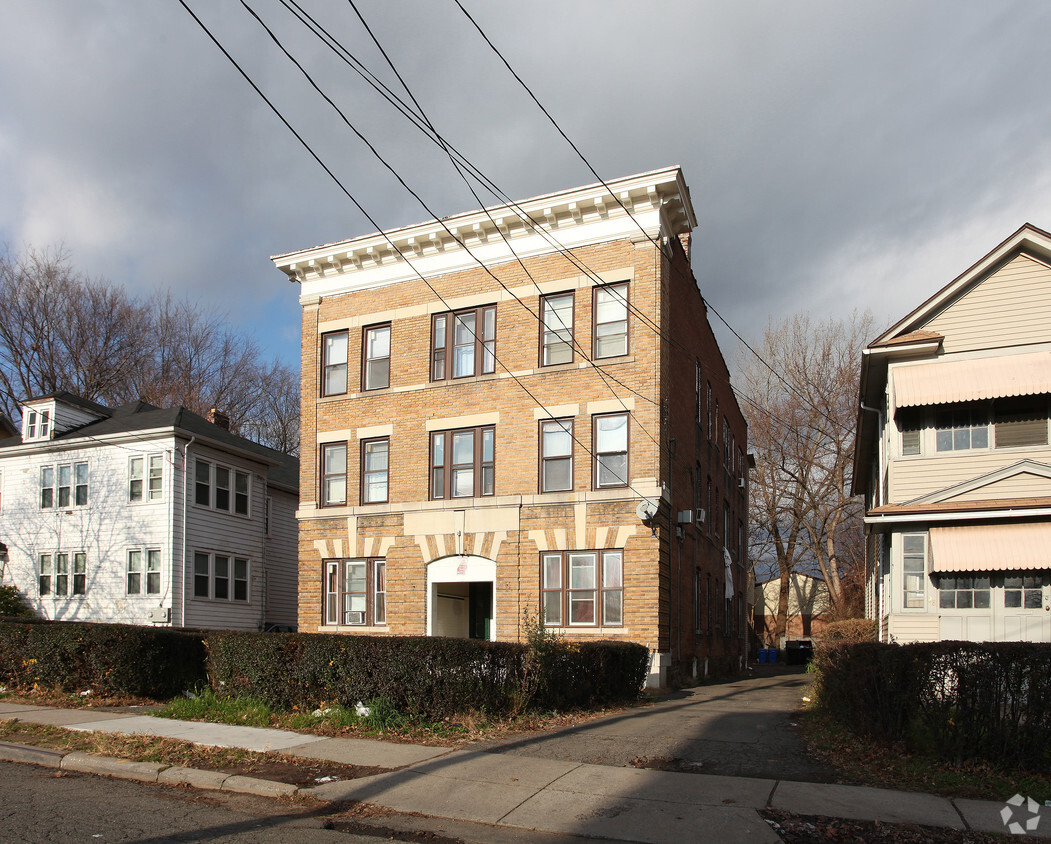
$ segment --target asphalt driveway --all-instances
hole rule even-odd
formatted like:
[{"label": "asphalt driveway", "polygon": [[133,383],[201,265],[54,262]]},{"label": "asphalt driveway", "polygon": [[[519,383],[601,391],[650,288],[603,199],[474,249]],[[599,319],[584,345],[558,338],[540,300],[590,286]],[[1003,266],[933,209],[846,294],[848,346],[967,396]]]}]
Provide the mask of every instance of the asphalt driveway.
[{"label": "asphalt driveway", "polygon": [[821,782],[834,781],[831,769],[807,757],[795,718],[810,681],[801,667],[757,666],[746,675],[670,694],[658,702],[580,724],[532,736],[475,744],[477,750],[604,765],[628,766],[638,758],[677,760],[678,770],[709,774]]}]

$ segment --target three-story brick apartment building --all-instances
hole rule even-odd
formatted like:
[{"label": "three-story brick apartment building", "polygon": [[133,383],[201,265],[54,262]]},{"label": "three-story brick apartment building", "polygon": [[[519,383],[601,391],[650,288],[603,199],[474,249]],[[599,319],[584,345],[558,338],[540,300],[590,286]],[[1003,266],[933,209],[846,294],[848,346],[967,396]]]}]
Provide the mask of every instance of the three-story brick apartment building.
[{"label": "three-story brick apartment building", "polygon": [[689,245],[695,217],[680,169],[670,168],[274,257],[275,264],[302,287],[302,436],[299,629],[305,631],[419,634],[518,640],[528,615],[541,613],[546,625],[572,639],[627,639],[645,644],[653,654],[650,683],[666,683],[669,670],[683,674],[738,670],[745,649],[746,428],[690,266]]}]

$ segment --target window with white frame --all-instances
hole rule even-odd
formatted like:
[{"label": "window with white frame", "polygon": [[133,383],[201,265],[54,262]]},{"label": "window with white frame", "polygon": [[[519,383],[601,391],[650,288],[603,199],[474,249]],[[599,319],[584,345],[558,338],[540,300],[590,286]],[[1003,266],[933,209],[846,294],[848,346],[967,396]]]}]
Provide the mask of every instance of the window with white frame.
[{"label": "window with white frame", "polygon": [[126,591],[127,595],[160,595],[160,572],[161,554],[160,549],[129,549],[127,553]]},{"label": "window with white frame", "polygon": [[495,428],[491,426],[436,432],[431,433],[430,495],[431,499],[440,499],[491,496],[495,494]]},{"label": "window with white frame", "polygon": [[1010,609],[1041,609],[1043,603],[1042,596],[1042,588],[1047,579],[1047,575],[1035,574],[1012,574],[1004,575],[1004,607]]},{"label": "window with white frame", "polygon": [[365,327],[363,336],[362,389],[366,391],[388,388],[390,380],[391,324]]},{"label": "window with white frame", "polygon": [[628,413],[617,413],[597,416],[593,417],[593,428],[595,464],[594,479],[594,488],[625,487],[628,483]]},{"label": "window with white frame", "polygon": [[38,556],[38,591],[40,596],[53,596],[57,597],[82,596],[86,591],[86,553],[79,552],[61,552],[42,554]]},{"label": "window with white frame", "polygon": [[323,360],[322,395],[327,396],[343,394],[347,392],[348,375],[347,371],[348,357],[348,331],[342,331],[325,334],[322,338],[322,356]]},{"label": "window with white frame", "polygon": [[431,380],[436,381],[469,377],[495,372],[495,333],[496,305],[490,305],[462,311],[437,314],[432,317]]},{"label": "window with white frame", "polygon": [[239,515],[249,516],[250,482],[249,473],[197,458],[195,462],[195,504],[226,512],[233,512]]},{"label": "window with white frame", "polygon": [[554,627],[583,626],[623,626],[623,552],[619,550],[592,551],[545,552],[541,556],[542,607],[545,625]]},{"label": "window with white frame", "polygon": [[163,454],[152,454],[147,456],[138,456],[129,458],[129,500],[135,502],[160,500],[162,496],[163,468]]},{"label": "window with white frame", "polygon": [[939,591],[939,608],[944,609],[986,609],[990,607],[991,579],[988,575],[942,575],[938,577],[937,587]]},{"label": "window with white frame", "polygon": [[238,602],[249,602],[250,561],[246,559],[222,553],[194,552],[194,598]]},{"label": "window with white frame", "polygon": [[619,283],[594,288],[593,310],[594,316],[593,357],[597,359],[625,355],[628,351],[628,283]]},{"label": "window with white frame", "polygon": [[902,535],[903,553],[903,604],[905,608],[923,608],[925,604],[925,581],[927,568],[927,534],[906,534]]},{"label": "window with white frame", "polygon": [[331,443],[323,445],[321,451],[322,473],[321,506],[344,506],[347,502],[347,443]]},{"label": "window with white frame", "polygon": [[995,400],[993,404],[993,423],[996,448],[1046,446],[1048,442],[1048,395],[1005,398]]},{"label": "window with white frame", "polygon": [[540,434],[541,458],[541,492],[568,491],[573,489],[573,419],[542,420]]},{"label": "window with white frame", "polygon": [[361,443],[361,485],[360,496],[362,504],[383,503],[388,501],[389,495],[388,481],[389,469],[389,437],[364,440]]},{"label": "window with white frame", "polygon": [[40,509],[80,507],[88,505],[88,464],[84,462],[73,463],[42,467],[40,478]]},{"label": "window with white frame", "polygon": [[984,403],[970,403],[939,408],[935,414],[935,443],[937,452],[985,449],[989,447],[988,409]]},{"label": "window with white frame", "polygon": [[27,410],[25,415],[23,432],[24,440],[48,439],[52,431],[51,422],[51,414],[50,410]]},{"label": "window with white frame", "polygon": [[574,295],[572,291],[543,297],[541,301],[541,365],[546,366],[573,362],[574,357],[573,341]]},{"label": "window with white frame", "polygon": [[325,560],[325,624],[340,626],[380,626],[386,624],[386,564],[384,559]]}]

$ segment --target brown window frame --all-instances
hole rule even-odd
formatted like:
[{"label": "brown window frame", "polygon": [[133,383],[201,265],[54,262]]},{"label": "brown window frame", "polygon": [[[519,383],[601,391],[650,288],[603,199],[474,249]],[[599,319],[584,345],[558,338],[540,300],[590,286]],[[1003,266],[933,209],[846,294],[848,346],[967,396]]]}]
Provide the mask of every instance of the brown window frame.
[{"label": "brown window frame", "polygon": [[[575,486],[575,472],[573,418],[560,418],[558,419],[544,419],[539,421],[539,451],[538,484],[539,492],[543,493],[554,492],[571,492]],[[570,438],[569,451],[568,455],[562,454],[549,456],[546,452],[545,445],[545,428],[550,425],[560,425]],[[569,486],[561,488],[548,488],[546,482],[546,466],[548,461],[561,460],[569,460]]]},{"label": "brown window frame", "polygon": [[[349,390],[349,361],[350,357],[349,338],[349,331],[345,329],[339,331],[327,332],[321,335],[321,372],[320,395],[324,397],[347,394]],[[329,364],[328,339],[343,334],[347,346],[346,359],[343,363]],[[336,369],[342,366],[344,370],[344,388],[340,390],[328,390],[328,375],[330,370]]]},{"label": "brown window frame", "polygon": [[[592,340],[593,360],[616,358],[630,354],[631,345],[630,328],[630,293],[628,280],[609,284],[597,285],[593,288],[592,301]],[[623,300],[624,312],[624,318],[606,323],[598,323],[598,299],[600,291],[609,291],[616,288],[623,288],[624,292],[619,296]],[[599,347],[599,326],[617,323],[624,321],[624,350],[613,354],[600,354]]]},{"label": "brown window frame", "polygon": [[[497,306],[493,303],[472,308],[433,314],[431,322],[430,363],[430,381],[435,382],[457,381],[495,373],[496,363],[495,347],[496,337]],[[475,320],[473,335],[473,368],[471,373],[460,375],[454,375],[455,363],[455,350],[460,346],[455,341],[455,325],[458,318],[468,314],[473,315]],[[485,328],[485,315],[492,312],[492,336],[487,338]],[[443,322],[444,342],[440,347],[436,344],[439,320]],[[437,373],[441,361],[441,376]]]},{"label": "brown window frame", "polygon": [[[541,605],[545,627],[571,628],[624,627],[624,602],[625,586],[623,549],[588,549],[584,550],[550,551],[540,553],[540,581]],[[570,587],[571,570],[570,557],[595,555],[593,587]],[[569,619],[573,603],[573,593],[592,596],[593,617],[591,621],[574,623]],[[619,594],[619,617],[607,622],[607,595]],[[618,558],[618,583],[607,585],[607,558]],[[558,558],[559,580],[557,585],[552,585],[549,580],[548,561]],[[549,596],[556,596],[560,616],[552,622],[549,611]]]},{"label": "brown window frame", "polygon": [[[372,392],[390,388],[392,327],[390,322],[364,326],[362,330],[361,355],[361,392]],[[368,356],[369,350],[369,333],[384,329],[387,331],[387,356],[371,358]],[[369,364],[373,362],[386,360],[386,383],[375,386],[369,386]]]},{"label": "brown window frame", "polygon": [[[389,503],[390,499],[390,437],[385,437],[370,438],[361,440],[359,452],[359,501],[361,505]],[[383,499],[366,499],[366,491],[367,487],[366,480],[369,474],[378,474],[377,470],[368,471],[366,463],[366,453],[368,445],[382,443],[386,445],[386,465],[383,471],[386,495]]]},{"label": "brown window frame", "polygon": [[[345,507],[348,503],[348,497],[347,493],[349,470],[347,442],[322,443],[320,448],[319,473],[321,482],[320,489],[320,502],[322,507]],[[327,472],[327,462],[326,458],[328,450],[341,447],[344,449],[344,471],[340,473],[336,472],[331,474]],[[328,501],[327,488],[329,479],[342,477],[344,484],[344,493],[342,501]]]},{"label": "brown window frame", "polygon": [[[386,558],[380,557],[327,559],[322,561],[322,626],[355,627],[370,627],[387,626],[387,596],[389,592],[387,585]],[[361,610],[351,610],[347,601],[348,596],[362,593],[351,593],[346,590],[348,567],[358,565],[365,565],[365,608]],[[348,621],[349,614],[362,612],[362,619],[358,621]],[[335,591],[333,591],[333,571],[335,575]]]},{"label": "brown window frame", "polygon": [[[540,300],[539,341],[539,366],[544,367],[572,364],[575,360],[575,324],[576,310],[575,292],[571,290],[542,296]],[[545,322],[545,309],[552,300],[563,298],[568,296],[570,300],[568,334],[568,340],[558,339],[554,342],[548,342],[548,335],[558,337],[559,332],[568,329],[550,329]],[[546,359],[549,348],[558,347],[567,344],[569,351],[569,360],[549,362]]]},{"label": "brown window frame", "polygon": [[[630,451],[631,447],[630,436],[630,412],[625,411],[613,413],[597,414],[592,416],[592,452],[594,456],[593,461],[592,484],[595,490],[604,489],[625,488],[629,486],[630,472]],[[612,417],[625,417],[625,446],[623,451],[599,451],[599,420]],[[606,455],[616,455],[624,453],[624,475],[623,482],[612,484],[600,484],[600,469],[602,457]]]},{"label": "brown window frame", "polygon": [[[495,495],[495,455],[496,445],[494,424],[474,427],[451,429],[429,432],[429,457],[428,490],[430,500],[451,500],[481,497],[490,497]],[[469,496],[453,496],[452,491],[452,482],[454,470],[466,467],[467,463],[453,464],[453,435],[467,432],[473,433],[473,453],[471,466],[474,482],[473,494]],[[484,439],[487,432],[492,434],[492,461],[484,461]],[[491,491],[485,492],[484,474],[488,466],[492,472]],[[435,495],[436,481],[436,470],[442,470],[442,495]],[[440,464],[436,462],[436,439],[442,436],[442,460]]]}]

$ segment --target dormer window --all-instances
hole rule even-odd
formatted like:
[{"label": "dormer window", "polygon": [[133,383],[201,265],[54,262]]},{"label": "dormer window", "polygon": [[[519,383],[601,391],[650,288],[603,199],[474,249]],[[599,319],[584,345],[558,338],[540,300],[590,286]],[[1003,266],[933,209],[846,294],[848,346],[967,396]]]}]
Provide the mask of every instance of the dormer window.
[{"label": "dormer window", "polygon": [[51,428],[51,411],[48,409],[40,411],[32,410],[27,410],[25,419],[24,440],[41,439],[48,439]]}]

